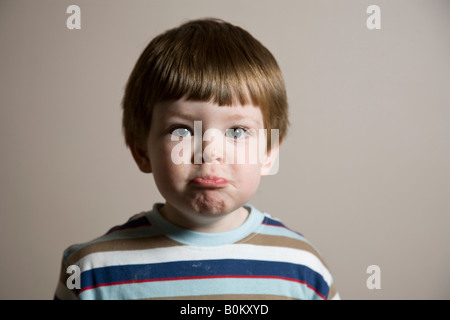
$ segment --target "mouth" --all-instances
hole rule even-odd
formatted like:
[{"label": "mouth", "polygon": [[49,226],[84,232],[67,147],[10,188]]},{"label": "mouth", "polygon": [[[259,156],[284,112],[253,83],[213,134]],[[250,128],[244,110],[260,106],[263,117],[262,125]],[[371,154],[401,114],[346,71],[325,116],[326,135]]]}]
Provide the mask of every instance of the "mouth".
[{"label": "mouth", "polygon": [[196,186],[203,187],[217,188],[226,186],[228,184],[228,180],[224,178],[220,177],[212,176],[205,176],[201,177],[197,177],[192,180],[191,183],[192,184]]}]

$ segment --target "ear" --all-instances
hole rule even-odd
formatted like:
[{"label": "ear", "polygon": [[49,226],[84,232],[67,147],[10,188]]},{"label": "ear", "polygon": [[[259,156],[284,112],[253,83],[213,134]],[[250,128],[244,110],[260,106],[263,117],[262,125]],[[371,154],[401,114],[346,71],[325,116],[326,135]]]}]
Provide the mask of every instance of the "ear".
[{"label": "ear", "polygon": [[130,148],[131,152],[134,159],[140,170],[145,173],[150,173],[152,172],[151,163],[146,148],[142,148],[142,147],[135,144],[134,144],[130,146]]},{"label": "ear", "polygon": [[275,175],[278,172],[279,168],[279,158],[278,158],[280,146],[279,144],[274,145],[276,146],[272,146],[271,150],[267,152],[265,159],[261,159],[262,163],[261,170],[261,176]]}]

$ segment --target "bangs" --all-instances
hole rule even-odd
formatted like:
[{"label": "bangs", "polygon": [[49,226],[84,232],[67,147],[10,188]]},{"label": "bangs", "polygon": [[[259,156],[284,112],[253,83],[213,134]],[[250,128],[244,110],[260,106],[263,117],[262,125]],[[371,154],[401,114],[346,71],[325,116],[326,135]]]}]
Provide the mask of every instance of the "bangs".
[{"label": "bangs", "polygon": [[[214,21],[209,24],[186,24],[184,28],[171,30],[167,32],[173,32],[172,37],[161,37],[156,46],[166,48],[156,56],[155,66],[153,78],[158,79],[156,85],[151,87],[158,93],[158,102],[165,100],[175,100],[183,98],[216,103],[222,106],[226,105],[245,104],[252,103],[260,106],[271,94],[266,90],[272,87],[271,70],[278,69],[276,62],[269,51],[265,48],[245,30]],[[270,66],[270,62],[276,66]]]}]

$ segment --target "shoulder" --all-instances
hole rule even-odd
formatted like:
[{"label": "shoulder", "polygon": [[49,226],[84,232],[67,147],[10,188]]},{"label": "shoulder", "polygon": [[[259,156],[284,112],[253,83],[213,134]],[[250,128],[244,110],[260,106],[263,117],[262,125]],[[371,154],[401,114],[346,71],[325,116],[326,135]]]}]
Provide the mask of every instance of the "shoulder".
[{"label": "shoulder", "polygon": [[314,289],[320,298],[331,299],[340,297],[336,291],[333,277],[327,265],[319,251],[304,235],[288,227],[280,220],[264,212],[264,218],[258,231],[250,237],[244,240],[248,244],[257,246],[264,250],[266,256],[271,256],[271,259],[295,266],[296,270],[302,274],[301,281],[305,281],[308,286]]},{"label": "shoulder", "polygon": [[276,244],[276,246],[303,249],[307,248],[312,252],[317,255],[319,255],[318,251],[315,248],[303,234],[287,226],[280,220],[274,217],[267,213],[263,212],[264,217],[261,223],[261,226],[257,233],[260,238],[265,238],[268,244]]},{"label": "shoulder", "polygon": [[147,217],[147,212],[142,212],[131,217],[123,224],[112,227],[104,234],[96,238],[89,241],[72,245],[65,250],[63,256],[63,264],[66,265],[78,264],[79,261],[85,257],[93,254],[111,251],[117,251],[132,250],[136,247],[142,246],[142,240],[146,238],[157,236],[159,235],[158,229],[151,224]]}]

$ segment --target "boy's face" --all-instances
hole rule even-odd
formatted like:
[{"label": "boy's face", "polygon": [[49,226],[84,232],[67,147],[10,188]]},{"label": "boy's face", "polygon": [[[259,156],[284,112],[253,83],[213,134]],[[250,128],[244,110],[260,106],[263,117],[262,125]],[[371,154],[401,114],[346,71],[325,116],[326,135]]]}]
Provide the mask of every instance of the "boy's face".
[{"label": "boy's face", "polygon": [[[261,164],[260,152],[263,148],[257,146],[265,146],[265,135],[259,130],[264,128],[263,116],[260,108],[250,105],[229,107],[205,102],[178,100],[158,104],[154,107],[151,128],[147,141],[146,150],[142,150],[140,157],[136,150],[133,154],[142,171],[153,173],[156,185],[166,201],[166,209],[181,215],[184,220],[194,219],[219,218],[242,208],[243,204],[247,203],[257,190],[261,178],[270,168]],[[272,150],[272,156],[279,150]]]}]

